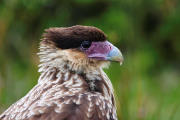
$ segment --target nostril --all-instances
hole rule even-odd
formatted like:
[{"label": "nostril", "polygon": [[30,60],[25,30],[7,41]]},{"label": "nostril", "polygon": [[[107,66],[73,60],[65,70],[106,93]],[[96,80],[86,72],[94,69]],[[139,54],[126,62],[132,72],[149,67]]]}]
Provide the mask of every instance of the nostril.
[{"label": "nostril", "polygon": [[110,45],[103,45],[102,48],[104,49],[111,50],[112,48],[112,46]]},{"label": "nostril", "polygon": [[112,46],[110,45],[108,45],[110,50],[112,49]]}]

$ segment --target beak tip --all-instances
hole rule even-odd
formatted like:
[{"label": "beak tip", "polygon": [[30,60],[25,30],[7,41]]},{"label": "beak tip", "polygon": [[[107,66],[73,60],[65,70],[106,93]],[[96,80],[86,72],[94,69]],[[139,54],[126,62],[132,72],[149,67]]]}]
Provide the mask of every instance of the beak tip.
[{"label": "beak tip", "polygon": [[123,61],[124,59],[123,59],[119,62],[120,64],[121,67],[123,63]]},{"label": "beak tip", "polygon": [[119,49],[115,47],[110,51],[110,53],[108,55],[108,60],[118,62],[120,63],[121,66],[124,60],[123,56]]},{"label": "beak tip", "polygon": [[121,66],[123,63],[124,59],[122,55],[121,56],[117,56],[114,60],[113,58],[112,61],[119,62]]}]

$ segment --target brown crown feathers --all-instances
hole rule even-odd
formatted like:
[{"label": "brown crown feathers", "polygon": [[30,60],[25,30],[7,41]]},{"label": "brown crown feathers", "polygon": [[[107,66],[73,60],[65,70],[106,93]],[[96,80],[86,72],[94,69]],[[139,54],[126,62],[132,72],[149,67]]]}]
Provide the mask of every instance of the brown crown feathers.
[{"label": "brown crown feathers", "polygon": [[77,48],[81,46],[82,41],[104,41],[106,40],[106,36],[104,32],[99,29],[95,27],[89,26],[76,25],[76,26],[69,27],[63,28],[64,27],[58,28],[50,28],[45,30],[46,33],[43,34],[43,37],[42,42],[55,45],[57,47],[62,49]]}]

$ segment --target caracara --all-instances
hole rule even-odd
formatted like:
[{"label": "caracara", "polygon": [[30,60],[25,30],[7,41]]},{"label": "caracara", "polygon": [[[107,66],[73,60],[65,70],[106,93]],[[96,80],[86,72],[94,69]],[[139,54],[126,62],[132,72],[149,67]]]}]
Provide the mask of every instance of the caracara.
[{"label": "caracara", "polygon": [[105,73],[104,74],[103,68],[111,61],[116,61],[121,63],[123,59],[121,52],[117,48],[107,41],[107,38],[103,31],[95,27],[89,26],[85,26],[78,25],[70,27],[50,28],[46,30],[40,43],[40,51],[38,54],[40,58],[39,72],[41,73],[38,82],[28,93],[28,94],[12,105],[3,113],[0,116],[0,120],[117,120],[115,101],[113,93],[113,88],[111,82]]}]

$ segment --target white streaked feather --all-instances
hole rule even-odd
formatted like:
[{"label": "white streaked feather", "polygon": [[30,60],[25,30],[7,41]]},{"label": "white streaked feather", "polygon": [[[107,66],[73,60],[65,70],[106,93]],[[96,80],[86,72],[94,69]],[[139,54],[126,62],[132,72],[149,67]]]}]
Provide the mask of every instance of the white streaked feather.
[{"label": "white streaked feather", "polygon": [[[16,103],[9,109],[3,114],[5,114],[10,116],[10,118],[20,120],[20,119],[24,119],[38,114],[43,114],[45,109],[43,108],[53,107],[51,106],[56,105],[55,109],[53,110],[57,113],[61,113],[62,111],[63,105],[67,104],[71,104],[73,102],[77,104],[78,105],[82,103],[84,95],[87,96],[88,103],[87,116],[90,117],[92,116],[92,112],[94,109],[95,104],[96,105],[100,107],[97,107],[102,111],[106,109],[106,104],[110,110],[108,110],[106,114],[104,113],[98,113],[99,117],[106,115],[109,120],[110,118],[110,112],[114,112],[113,117],[115,120],[116,118],[115,106],[112,105],[111,98],[111,93],[113,96],[113,90],[112,85],[110,81],[101,68],[99,70],[98,66],[88,66],[86,67],[78,65],[83,64],[85,63],[71,64],[66,64],[65,60],[63,59],[67,59],[66,55],[67,53],[66,52],[62,53],[58,52],[58,51],[46,46],[41,46],[40,48],[40,52],[37,54],[40,56],[40,60],[41,64],[39,66],[39,71],[41,74],[39,78],[38,83],[28,94]],[[83,78],[79,76],[79,73],[83,73],[82,72],[88,73],[86,75],[87,80],[91,80],[93,82],[90,82],[90,87],[94,90],[96,86],[94,81],[92,80],[105,80],[105,81],[110,87],[110,93],[108,93],[108,90],[104,86],[103,90],[105,94],[105,96],[103,96],[99,93],[92,94],[92,93],[87,92],[83,91],[84,89],[82,88],[84,80]],[[52,101],[57,101],[61,98],[74,96],[78,94],[78,97],[74,99],[69,99],[61,103],[59,102],[54,102]],[[74,71],[75,69],[78,74],[74,74],[74,72],[70,79],[69,77],[70,75],[69,68]],[[97,102],[93,103],[92,101],[95,96]],[[106,101],[110,101],[110,103],[107,103],[103,102],[106,98]],[[55,76],[53,75],[57,76],[56,77],[55,81],[51,79]],[[67,91],[63,90],[63,87],[67,87]],[[54,74],[56,69],[58,72],[56,75]],[[58,84],[62,81],[66,81],[61,84],[62,85]],[[64,69],[66,65],[68,69]],[[58,59],[53,59],[53,58],[57,58]],[[104,78],[101,77],[103,76]]]}]

